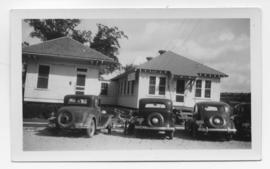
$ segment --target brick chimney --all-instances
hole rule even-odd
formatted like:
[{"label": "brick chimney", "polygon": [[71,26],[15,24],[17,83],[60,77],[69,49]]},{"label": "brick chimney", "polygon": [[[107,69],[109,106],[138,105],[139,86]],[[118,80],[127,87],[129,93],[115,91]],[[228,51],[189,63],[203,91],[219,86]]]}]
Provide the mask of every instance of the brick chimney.
[{"label": "brick chimney", "polygon": [[149,57],[151,56],[147,57],[146,56],[147,61],[149,61],[153,59],[153,57]]},{"label": "brick chimney", "polygon": [[165,50],[160,50],[158,51],[160,55],[161,55],[167,51]]}]

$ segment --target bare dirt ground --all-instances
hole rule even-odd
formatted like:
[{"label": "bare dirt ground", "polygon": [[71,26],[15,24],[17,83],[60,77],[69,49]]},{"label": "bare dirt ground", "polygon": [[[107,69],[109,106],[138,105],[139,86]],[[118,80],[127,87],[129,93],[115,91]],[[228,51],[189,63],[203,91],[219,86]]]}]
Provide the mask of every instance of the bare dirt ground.
[{"label": "bare dirt ground", "polygon": [[147,150],[152,149],[247,149],[251,148],[251,141],[245,141],[235,140],[227,141],[221,138],[214,138],[208,137],[198,140],[191,138],[188,134],[183,131],[177,131],[173,140],[166,139],[162,134],[144,133],[140,133],[137,135],[124,136],[122,129],[117,129],[113,130],[111,135],[106,134],[106,132],[102,132],[96,135],[92,138],[87,138],[84,132],[63,132],[59,134],[53,134],[44,127],[24,127],[23,138],[23,145],[24,151],[37,151],[60,150],[120,150],[135,149],[133,150],[143,149]]}]

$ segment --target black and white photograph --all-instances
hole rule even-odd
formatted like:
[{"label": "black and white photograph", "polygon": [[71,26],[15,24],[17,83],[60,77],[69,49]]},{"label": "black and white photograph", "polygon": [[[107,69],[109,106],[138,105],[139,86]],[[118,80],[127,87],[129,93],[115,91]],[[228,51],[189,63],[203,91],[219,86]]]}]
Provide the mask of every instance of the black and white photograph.
[{"label": "black and white photograph", "polygon": [[[152,12],[146,9],[141,13],[151,13],[142,17],[134,17],[138,11],[131,9],[131,17],[116,17],[122,14],[120,9],[114,17],[79,17],[78,12],[73,16],[51,17],[39,15],[34,17],[29,15],[17,17],[18,33],[15,35],[21,35],[16,42],[20,49],[16,56],[20,61],[17,73],[21,83],[20,88],[21,94],[14,97],[20,97],[21,112],[20,116],[22,133],[21,148],[23,153],[74,152],[78,153],[87,151],[100,153],[117,151],[129,153],[146,151],[152,154],[151,160],[157,151],[174,151],[178,153],[192,151],[227,151],[231,153],[239,151],[243,153],[252,151],[259,138],[254,136],[260,128],[254,126],[255,116],[260,117],[261,112],[257,112],[253,99],[257,95],[252,88],[253,83],[251,79],[253,69],[252,64],[252,36],[257,35],[253,30],[259,28],[253,16],[218,17],[219,12],[216,17],[200,17],[200,12],[196,15],[184,15],[178,18],[177,11],[181,13],[181,9],[173,10],[175,14],[168,9],[159,13],[159,9]],[[173,156],[173,160],[182,160]]]}]

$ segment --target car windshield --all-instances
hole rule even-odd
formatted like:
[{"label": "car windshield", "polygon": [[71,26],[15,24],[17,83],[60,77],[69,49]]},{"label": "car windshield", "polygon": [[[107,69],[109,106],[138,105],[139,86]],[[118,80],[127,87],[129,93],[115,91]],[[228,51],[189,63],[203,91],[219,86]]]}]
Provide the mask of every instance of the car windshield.
[{"label": "car windshield", "polygon": [[144,107],[145,108],[166,108],[166,105],[163,103],[146,103]]},{"label": "car windshield", "polygon": [[205,112],[213,112],[222,113],[229,112],[229,108],[226,106],[211,105],[204,105],[206,106],[202,106],[202,110]]},{"label": "car windshield", "polygon": [[68,98],[66,104],[69,105],[80,105],[85,106],[89,105],[89,101],[90,102],[88,98],[74,98],[70,97],[72,98]]}]

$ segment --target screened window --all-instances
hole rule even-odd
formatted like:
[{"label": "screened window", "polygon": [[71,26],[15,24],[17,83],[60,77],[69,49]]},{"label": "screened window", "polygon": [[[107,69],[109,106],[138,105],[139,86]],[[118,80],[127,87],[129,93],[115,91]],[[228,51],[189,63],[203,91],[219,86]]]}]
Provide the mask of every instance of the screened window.
[{"label": "screened window", "polygon": [[119,94],[121,94],[122,90],[122,82],[119,81]]},{"label": "screened window", "polygon": [[165,95],[166,83],[166,78],[164,77],[160,77],[159,86],[159,95]]},{"label": "screened window", "polygon": [[50,67],[46,65],[41,65],[39,66],[38,77],[37,88],[42,88],[46,89],[48,88],[48,84],[49,76]]},{"label": "screened window", "polygon": [[133,81],[135,80],[131,81],[131,94],[134,94],[135,81]]},{"label": "screened window", "polygon": [[154,76],[150,76],[149,83],[149,94],[155,94],[155,89],[156,81],[156,77]]},{"label": "screened window", "polygon": [[128,84],[127,89],[127,94],[131,93],[130,92],[131,85],[130,87],[131,83],[131,81],[128,81],[127,84]]},{"label": "screened window", "polygon": [[82,74],[77,74],[77,81],[76,85],[79,86],[85,86],[85,83],[86,75]]},{"label": "screened window", "polygon": [[126,94],[126,90],[127,86],[126,80],[124,80],[124,94]]},{"label": "screened window", "polygon": [[182,80],[178,79],[176,83],[177,83],[176,86],[176,93],[179,94],[184,94],[185,90],[185,80]]},{"label": "screened window", "polygon": [[101,95],[108,95],[108,83],[101,83]]},{"label": "screened window", "polygon": [[210,80],[206,80],[205,83],[205,98],[210,98],[211,96],[211,81]]},{"label": "screened window", "polygon": [[201,97],[202,85],[202,80],[197,80],[196,82],[196,86],[195,97]]}]

